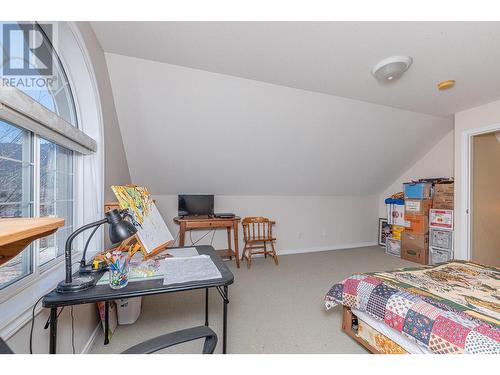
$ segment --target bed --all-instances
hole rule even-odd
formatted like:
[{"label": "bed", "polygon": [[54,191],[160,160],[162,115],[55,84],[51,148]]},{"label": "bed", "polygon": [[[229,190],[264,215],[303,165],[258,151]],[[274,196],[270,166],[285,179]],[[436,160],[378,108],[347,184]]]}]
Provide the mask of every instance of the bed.
[{"label": "bed", "polygon": [[500,269],[464,261],[453,261],[432,266],[427,266],[389,271],[353,275],[331,287],[324,299],[326,310],[339,305],[343,306],[342,330],[362,345],[372,353],[401,354],[405,353],[434,354],[468,353],[475,354],[500,354]]}]

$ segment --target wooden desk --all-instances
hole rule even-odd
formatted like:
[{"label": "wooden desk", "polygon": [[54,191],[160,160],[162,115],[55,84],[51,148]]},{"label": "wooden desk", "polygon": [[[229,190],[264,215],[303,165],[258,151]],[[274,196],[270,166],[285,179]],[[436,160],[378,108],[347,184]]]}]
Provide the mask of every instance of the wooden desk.
[{"label": "wooden desk", "polygon": [[64,219],[53,217],[35,217],[31,218],[0,218],[0,266],[13,258],[22,251],[33,241],[37,239],[51,234],[64,225]]},{"label": "wooden desk", "polygon": [[[240,268],[240,263],[238,245],[238,225],[241,219],[236,216],[233,218],[221,218],[205,216],[186,216],[184,217],[175,217],[173,222],[180,226],[179,233],[179,246],[181,247],[185,246],[185,235],[186,231],[193,230],[206,229],[227,228],[228,249],[217,250],[218,255],[221,257],[230,258],[235,257],[237,268]],[[233,230],[234,236],[234,252],[231,245],[231,229]]]}]

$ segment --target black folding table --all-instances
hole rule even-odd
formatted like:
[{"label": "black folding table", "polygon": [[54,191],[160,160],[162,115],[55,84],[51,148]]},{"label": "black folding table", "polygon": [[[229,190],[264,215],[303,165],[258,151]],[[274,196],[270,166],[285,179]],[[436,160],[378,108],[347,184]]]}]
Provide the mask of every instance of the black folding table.
[{"label": "black folding table", "polygon": [[[63,294],[59,293],[54,290],[45,296],[42,303],[43,307],[51,309],[50,314],[50,353],[55,355],[56,351],[57,325],[57,310],[59,307],[100,302],[105,302],[105,332],[108,332],[109,324],[109,301],[137,297],[199,289],[205,289],[205,325],[209,326],[208,315],[208,297],[210,288],[216,288],[223,300],[223,354],[227,353],[227,306],[229,302],[228,288],[234,281],[234,277],[231,271],[226,266],[213,247],[204,245],[205,246],[195,246],[200,255],[204,254],[209,256],[223,277],[215,279],[182,283],[167,285],[163,285],[163,279],[148,279],[137,281],[130,281],[126,287],[117,290],[110,288],[108,284],[102,285],[97,285],[89,289],[77,292]],[[104,272],[93,274],[97,281],[101,278]],[[104,344],[108,344],[108,338],[106,333]]]}]

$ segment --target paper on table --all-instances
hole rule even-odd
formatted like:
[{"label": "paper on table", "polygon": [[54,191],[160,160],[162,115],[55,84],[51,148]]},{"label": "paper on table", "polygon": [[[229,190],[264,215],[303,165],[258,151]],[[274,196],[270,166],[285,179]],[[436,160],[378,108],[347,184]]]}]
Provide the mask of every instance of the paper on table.
[{"label": "paper on table", "polygon": [[165,285],[196,281],[202,281],[204,280],[219,279],[223,277],[209,256],[205,255],[200,255],[193,257],[188,257],[168,258],[163,261],[164,278],[163,283]]},{"label": "paper on table", "polygon": [[199,254],[195,247],[189,247],[187,248],[181,248],[167,249],[167,253],[173,256],[174,257],[188,257],[199,256]]}]

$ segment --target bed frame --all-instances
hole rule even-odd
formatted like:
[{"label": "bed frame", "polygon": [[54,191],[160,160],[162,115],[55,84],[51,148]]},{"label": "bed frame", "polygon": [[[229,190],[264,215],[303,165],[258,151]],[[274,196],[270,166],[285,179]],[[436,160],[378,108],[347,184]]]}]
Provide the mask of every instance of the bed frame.
[{"label": "bed frame", "polygon": [[[342,331],[356,341],[371,353],[374,354],[379,354],[408,353],[403,349],[397,343],[387,337],[356,316],[349,307],[343,306]],[[369,328],[383,336],[383,341],[385,343],[380,346],[376,347],[359,335],[358,329],[362,324],[365,329]],[[388,342],[392,345],[387,346]],[[393,350],[397,347],[397,351]]]},{"label": "bed frame", "polygon": [[342,331],[360,344],[373,354],[382,354],[382,353],[366,341],[357,335],[357,332],[353,328],[353,324],[357,324],[358,318],[354,315],[349,307],[343,306]]}]

